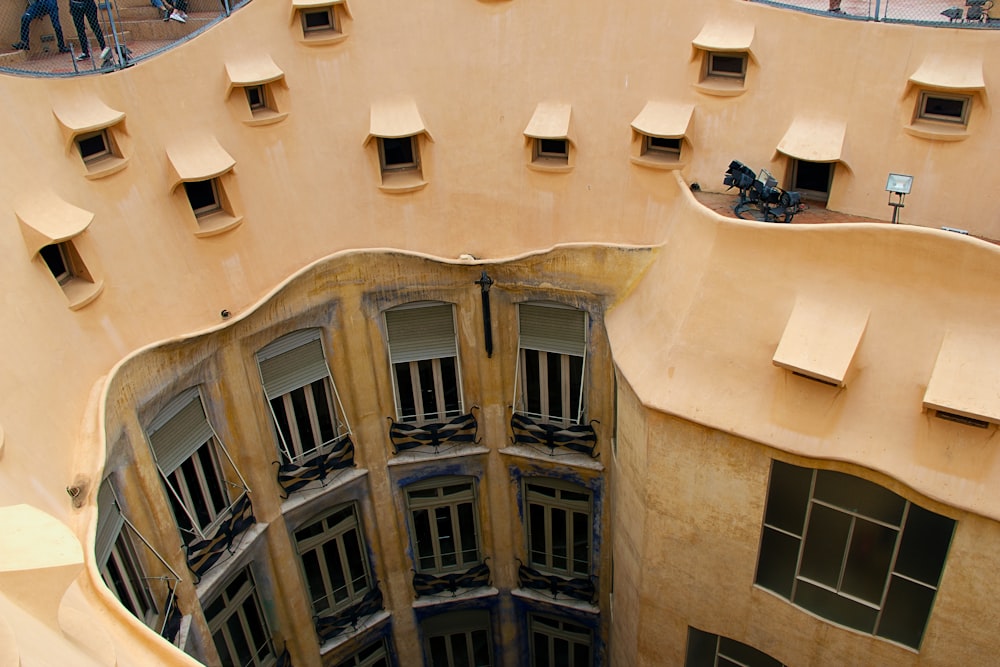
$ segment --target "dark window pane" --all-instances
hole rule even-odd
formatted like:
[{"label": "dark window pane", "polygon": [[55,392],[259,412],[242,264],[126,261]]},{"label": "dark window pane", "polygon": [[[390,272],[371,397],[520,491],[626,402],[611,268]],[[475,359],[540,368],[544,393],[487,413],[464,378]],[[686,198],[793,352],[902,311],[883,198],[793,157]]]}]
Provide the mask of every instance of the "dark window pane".
[{"label": "dark window pane", "polygon": [[898,532],[896,530],[857,518],[855,523],[844,572],[841,590],[846,593],[880,605]]},{"label": "dark window pane", "polygon": [[432,637],[428,639],[431,667],[449,667],[448,656],[446,641],[446,637],[442,636]]},{"label": "dark window pane", "polygon": [[876,634],[914,648],[919,648],[934,599],[935,592],[931,589],[898,577],[892,577],[878,629]]},{"label": "dark window pane", "polygon": [[554,663],[555,667],[570,667],[570,654],[571,646],[568,641],[560,637],[553,637],[552,640]]},{"label": "dark window pane", "polygon": [[570,405],[570,414],[567,416],[577,422],[581,417],[581,396],[583,365],[583,357],[569,356],[569,383]]},{"label": "dark window pane", "polygon": [[550,667],[551,663],[549,659],[549,641],[546,635],[536,631],[532,633],[533,659],[533,663],[532,667]]},{"label": "dark window pane", "polygon": [[54,277],[58,278],[69,272],[68,268],[64,260],[63,255],[58,245],[49,245],[43,247],[39,252]]},{"label": "dark window pane", "polygon": [[235,662],[231,665],[223,663],[223,667],[241,667],[250,661],[252,654],[252,650],[247,638],[244,633],[239,613],[235,613],[230,616],[226,622],[229,637],[232,643]]},{"label": "dark window pane", "polygon": [[213,641],[217,649],[220,656],[220,663],[223,667],[227,667],[236,665],[236,662],[230,653],[225,640],[225,636],[222,631],[218,631],[213,634]]},{"label": "dark window pane", "polygon": [[489,647],[488,631],[484,630],[476,630],[471,633],[474,663],[475,667],[489,667],[492,663]]},{"label": "dark window pane", "polygon": [[741,56],[730,56],[715,54],[711,54],[713,72],[736,74],[743,74],[744,58]]},{"label": "dark window pane", "polygon": [[539,139],[539,152],[544,154],[553,155],[562,155],[564,156],[568,154],[567,145],[567,141],[563,139]]},{"label": "dark window pane", "polygon": [[812,470],[791,465],[775,460],[772,464],[769,495],[765,515],[765,523],[801,536],[803,532],[804,523],[813,472]]},{"label": "dark window pane", "polygon": [[466,564],[479,561],[474,516],[472,503],[462,503],[457,508],[459,524],[462,553],[462,562]]},{"label": "dark window pane", "polygon": [[562,386],[563,382],[562,367],[562,362],[563,356],[553,353],[546,353],[547,379],[548,405],[542,411],[554,418],[562,418],[569,415],[564,415],[563,406],[563,397]]},{"label": "dark window pane", "polygon": [[277,427],[279,430],[284,444],[294,456],[295,453],[292,444],[292,439],[291,430],[288,417],[285,410],[283,397],[278,396],[270,401]]},{"label": "dark window pane", "polygon": [[689,627],[685,667],[715,667],[715,660],[718,641],[718,636]]},{"label": "dark window pane", "polygon": [[723,656],[732,660],[737,664],[742,665],[750,665],[754,667],[782,667],[781,663],[762,652],[752,647],[725,637],[720,637],[719,644],[720,664]]},{"label": "dark window pane", "polygon": [[415,510],[413,513],[414,527],[418,553],[419,567],[422,570],[429,570],[434,569],[435,565],[433,554],[434,554],[429,512],[426,510]]},{"label": "dark window pane", "polygon": [[186,182],[184,184],[186,193],[192,208],[196,213],[203,209],[209,209],[217,207],[217,200],[214,186],[211,180],[206,181]]},{"label": "dark window pane", "polygon": [[552,508],[550,510],[552,550],[552,568],[560,570],[566,570],[568,549],[567,538],[567,525],[566,512],[560,509]]},{"label": "dark window pane", "polygon": [[334,603],[339,603],[347,598],[346,581],[337,542],[336,540],[332,540],[325,543],[322,547],[327,568]]},{"label": "dark window pane", "polygon": [[930,96],[925,97],[925,113],[931,115],[945,116],[958,119],[962,118],[964,109],[964,100]]},{"label": "dark window pane", "polygon": [[437,531],[438,543],[440,549],[441,561],[441,565],[446,568],[456,565],[457,561],[457,548],[455,536],[455,528],[450,507],[440,507],[435,509],[435,518]]},{"label": "dark window pane", "polygon": [[529,557],[532,564],[542,567],[546,567],[546,547],[545,508],[537,504],[530,504],[528,510]]},{"label": "dark window pane", "polygon": [[99,133],[87,138],[82,138],[77,141],[82,156],[84,160],[91,156],[106,152],[106,146],[103,133]]},{"label": "dark window pane", "polygon": [[831,621],[868,633],[873,633],[877,614],[877,610],[839,595],[835,593],[800,580],[798,584],[793,602]]},{"label": "dark window pane", "polygon": [[311,550],[301,554],[301,557],[307,581],[307,585],[310,592],[314,611],[317,613],[324,611],[330,607],[330,602],[326,596],[326,592],[320,568],[317,554],[315,550]]},{"label": "dark window pane", "polygon": [[808,190],[819,192],[828,193],[831,180],[831,163],[819,163],[804,161],[796,161],[794,189],[799,190]]},{"label": "dark window pane", "polygon": [[524,358],[525,396],[524,395],[525,410],[531,414],[543,414],[541,402],[539,362],[539,354],[536,350],[523,349]]},{"label": "dark window pane", "polygon": [[573,658],[572,667],[592,667],[592,664],[590,654],[590,649],[587,644],[575,643],[573,647]]},{"label": "dark window pane", "polygon": [[450,636],[451,645],[452,651],[453,667],[472,667],[470,660],[466,635],[464,634],[454,634]]},{"label": "dark window pane", "polygon": [[457,375],[456,366],[456,360],[453,356],[440,359],[440,363],[444,397],[444,402],[445,408],[449,416],[459,414],[460,407]]},{"label": "dark window pane", "polygon": [[401,362],[394,365],[397,387],[399,394],[399,407],[402,419],[404,420],[415,418],[416,410],[412,389],[411,379],[408,362]]},{"label": "dark window pane", "polygon": [[327,382],[324,378],[312,383],[311,387],[315,403],[320,436],[319,444],[327,443],[336,438],[336,427],[334,417],[331,411],[332,402],[330,398],[327,386]]},{"label": "dark window pane", "polygon": [[813,504],[805,539],[800,572],[803,576],[835,588],[838,586],[840,572],[846,549],[851,520],[849,515],[821,505]]},{"label": "dark window pane", "polygon": [[321,29],[327,27],[331,27],[331,23],[330,10],[322,10],[320,11],[310,11],[304,12],[304,20],[306,30],[312,30]]},{"label": "dark window pane", "polygon": [[311,420],[309,414],[305,388],[294,389],[290,394],[295,424],[300,436],[303,451],[309,451],[315,448],[316,442]]},{"label": "dark window pane", "polygon": [[573,565],[572,569],[574,574],[587,575],[589,572],[590,548],[590,528],[589,515],[579,512],[573,512]]},{"label": "dark window pane", "polygon": [[420,407],[422,414],[430,418],[437,418],[438,412],[434,381],[433,364],[431,360],[422,360],[417,363],[422,396],[420,398]]},{"label": "dark window pane", "polygon": [[816,480],[815,497],[838,507],[857,512],[871,518],[898,526],[901,520],[905,503],[904,499],[892,492],[866,480],[839,472],[823,470],[818,470]]},{"label": "dark window pane", "polygon": [[895,571],[923,582],[936,586],[940,578],[954,529],[955,523],[952,519],[929,511],[911,503],[895,566]]},{"label": "dark window pane", "polygon": [[413,149],[411,136],[402,138],[382,138],[384,160],[386,167],[399,166],[406,166],[414,163]]},{"label": "dark window pane", "polygon": [[367,577],[364,565],[364,558],[357,532],[355,530],[351,530],[343,536],[343,540],[346,556],[348,573],[351,580],[356,591],[366,587],[366,581]]},{"label": "dark window pane", "polygon": [[755,581],[759,585],[787,598],[791,598],[792,588],[799,549],[800,540],[765,527],[763,533],[757,572]]}]

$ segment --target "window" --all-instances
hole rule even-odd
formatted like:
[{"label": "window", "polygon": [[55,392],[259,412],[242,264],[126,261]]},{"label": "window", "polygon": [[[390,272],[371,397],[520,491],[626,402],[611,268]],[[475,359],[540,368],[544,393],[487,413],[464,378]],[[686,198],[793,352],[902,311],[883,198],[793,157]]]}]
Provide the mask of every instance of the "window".
[{"label": "window", "polygon": [[528,558],[530,566],[546,573],[574,577],[588,577],[590,573],[592,536],[592,510],[591,493],[584,487],[559,481],[530,478],[524,481]]},{"label": "window", "polygon": [[531,667],[593,667],[591,630],[576,623],[541,615],[533,614],[529,616],[530,649],[531,653]]},{"label": "window", "polygon": [[815,199],[824,201],[828,199],[831,187],[835,163],[825,162],[813,162],[791,158],[792,173],[791,190],[803,193]]},{"label": "window", "polygon": [[803,468],[773,461],[755,583],[828,620],[919,649],[955,526],[954,520],[924,509],[869,481],[838,472]]},{"label": "window", "polygon": [[106,128],[98,131],[83,134],[76,136],[76,143],[85,164],[91,164],[112,156],[112,152]]},{"label": "window", "polygon": [[209,180],[187,182],[183,184],[189,202],[196,217],[206,216],[221,210],[222,207],[217,179],[207,179]]},{"label": "window", "polygon": [[384,639],[373,643],[354,654],[345,660],[338,663],[336,667],[389,667],[390,663]]},{"label": "window", "polygon": [[968,115],[972,99],[970,95],[950,94],[926,91],[921,91],[919,98],[917,112],[917,118],[927,120],[966,125],[968,121]]},{"label": "window", "polygon": [[443,421],[462,414],[463,407],[454,320],[453,306],[449,304],[419,302],[384,312],[393,374],[397,419],[402,422],[428,422]]},{"label": "window", "polygon": [[264,618],[249,568],[243,568],[226,586],[223,591],[204,607],[205,616],[222,664],[243,667],[268,667],[276,664],[277,659],[266,622]]},{"label": "window", "polygon": [[87,282],[94,282],[75,247],[71,240],[60,243],[45,246],[40,249],[39,253],[49,270],[60,286],[65,286],[75,279]]},{"label": "window", "polygon": [[135,616],[149,626],[157,614],[155,603],[148,586],[149,579],[145,576],[131,539],[125,528],[125,522],[116,504],[114,494],[109,481],[105,480],[100,486],[98,492],[98,527],[95,542],[95,551],[98,567],[105,582],[122,604]]},{"label": "window", "polygon": [[586,312],[554,304],[525,304],[519,304],[519,353],[514,405],[516,411],[533,418],[561,424],[579,424],[583,416],[583,382],[587,340],[586,335],[587,317]]},{"label": "window", "polygon": [[[246,492],[246,485],[206,418],[198,388],[194,387],[182,393],[165,407],[152,422],[147,432],[156,461],[167,487],[167,494],[180,530],[188,535],[189,542],[205,538],[206,534]],[[240,489],[239,498],[232,500],[228,489]]]},{"label": "window", "polygon": [[355,504],[340,507],[324,517],[296,530],[294,536],[312,602],[314,614],[320,616],[336,612],[361,600],[371,587],[371,580],[362,533]]},{"label": "window", "polygon": [[689,627],[688,632],[688,640],[685,667],[715,667],[719,666],[750,667],[784,667],[783,664],[764,653],[745,644],[740,643],[725,637],[705,632]]},{"label": "window", "polygon": [[401,171],[418,169],[419,165],[417,144],[414,136],[398,138],[379,138],[378,142],[379,150],[380,164],[383,171]]},{"label": "window", "polygon": [[665,138],[643,135],[642,155],[652,155],[675,159],[679,158],[681,150],[681,138]]},{"label": "window", "polygon": [[327,31],[339,32],[337,26],[335,18],[335,13],[332,6],[320,7],[322,8],[303,10],[301,12],[301,17],[303,33],[307,35],[311,33]]},{"label": "window", "polygon": [[490,612],[485,610],[471,610],[441,614],[424,620],[421,625],[425,639],[424,644],[428,667],[492,667],[492,656],[490,622]]},{"label": "window", "polygon": [[545,159],[556,161],[567,162],[569,152],[567,139],[554,139],[536,138],[534,146],[534,160]]},{"label": "window", "polygon": [[463,478],[436,478],[428,482],[418,483],[407,487],[406,496],[412,537],[415,543],[416,568],[418,572],[439,574],[467,570],[481,561],[479,541],[477,500],[473,480]]},{"label": "window", "polygon": [[725,78],[743,81],[746,75],[747,53],[726,53],[705,51],[705,76]]},{"label": "window", "polygon": [[350,431],[342,417],[343,409],[331,377],[322,345],[320,329],[305,329],[286,335],[270,344],[256,354],[265,395],[268,400],[282,457],[288,463],[300,463],[324,451]]},{"label": "window", "polygon": [[245,86],[245,92],[251,111],[266,110],[271,108],[266,85],[261,85]]}]

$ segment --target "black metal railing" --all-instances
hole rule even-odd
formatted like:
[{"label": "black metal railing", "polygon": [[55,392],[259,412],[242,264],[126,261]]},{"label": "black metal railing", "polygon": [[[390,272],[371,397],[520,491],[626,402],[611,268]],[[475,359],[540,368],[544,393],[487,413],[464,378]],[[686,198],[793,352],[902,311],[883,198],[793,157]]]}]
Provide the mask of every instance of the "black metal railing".
[{"label": "black metal railing", "polygon": [[249,495],[245,492],[229,510],[226,519],[219,523],[210,535],[191,543],[184,545],[188,568],[199,578],[213,566],[227,551],[231,553],[234,540],[256,522]]},{"label": "black metal railing", "polygon": [[445,422],[416,425],[398,422],[390,418],[389,436],[395,454],[421,447],[431,448],[435,454],[441,453],[442,449],[447,450],[458,446],[478,443],[477,435],[478,423],[472,411],[479,408],[473,406],[468,414],[462,415]]},{"label": "black metal railing", "polygon": [[556,448],[562,448],[575,452],[586,454],[593,458],[597,457],[597,436],[592,424],[599,423],[595,419],[586,424],[568,425],[553,424],[534,420],[520,413],[513,413],[511,420],[511,428],[513,433],[512,444],[517,445],[525,445],[546,450],[549,455],[555,455]]},{"label": "black metal railing", "polygon": [[752,2],[844,19],[925,25],[937,27],[979,28],[995,29],[1000,28],[1000,8],[994,9],[994,0],[751,0]]},{"label": "black metal railing", "polygon": [[439,575],[414,572],[413,579],[414,591],[418,597],[440,595],[446,593],[453,597],[457,594],[459,590],[485,587],[490,585],[491,574],[485,558],[483,563],[475,566],[466,571]]},{"label": "black metal railing", "polygon": [[542,592],[555,600],[568,598],[583,601],[594,604],[596,600],[596,588],[592,577],[567,579],[556,575],[548,575],[518,562],[519,566],[518,570],[519,584],[521,588],[534,590]]},{"label": "black metal railing", "polygon": [[335,441],[327,452],[318,455],[303,462],[278,464],[277,481],[286,494],[285,499],[292,493],[315,483],[324,486],[330,473],[337,470],[349,468],[354,466],[354,446],[348,434]]},{"label": "black metal railing", "polygon": [[367,618],[383,609],[383,597],[377,583],[358,602],[330,615],[314,617],[314,623],[321,643],[329,640],[350,629],[354,631]]}]

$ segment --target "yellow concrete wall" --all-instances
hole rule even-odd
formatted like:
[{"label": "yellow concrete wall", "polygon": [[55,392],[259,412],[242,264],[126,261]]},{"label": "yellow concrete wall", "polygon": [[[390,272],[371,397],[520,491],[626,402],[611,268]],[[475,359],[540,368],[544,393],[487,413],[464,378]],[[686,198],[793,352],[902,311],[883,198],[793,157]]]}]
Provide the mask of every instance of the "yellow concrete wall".
[{"label": "yellow concrete wall", "polygon": [[[623,502],[620,490],[614,510],[615,629],[638,638],[614,643],[613,664],[649,665],[683,664],[689,626],[751,645],[788,665],[833,665],[858,664],[917,665],[989,664],[997,651],[997,639],[991,629],[998,613],[988,584],[984,583],[1000,541],[1000,526],[994,521],[941,505],[888,478],[859,466],[793,457],[764,445],[644,408],[628,384],[620,383],[619,411],[636,416],[642,425],[619,430],[615,485],[640,489],[636,502]],[[957,525],[920,653],[827,622],[753,585],[771,462],[773,458],[802,466],[837,470],[875,482],[917,504],[955,519]]]}]

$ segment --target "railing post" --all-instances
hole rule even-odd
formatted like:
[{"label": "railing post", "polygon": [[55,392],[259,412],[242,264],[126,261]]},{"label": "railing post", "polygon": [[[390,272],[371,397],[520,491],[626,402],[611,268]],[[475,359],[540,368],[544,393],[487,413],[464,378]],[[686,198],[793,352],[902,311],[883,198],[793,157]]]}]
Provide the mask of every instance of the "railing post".
[{"label": "railing post", "polygon": [[875,16],[875,21],[880,21],[880,16],[879,18],[881,0],[875,0],[875,11],[874,18]]}]

